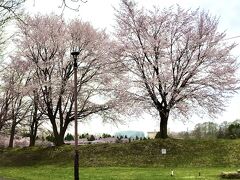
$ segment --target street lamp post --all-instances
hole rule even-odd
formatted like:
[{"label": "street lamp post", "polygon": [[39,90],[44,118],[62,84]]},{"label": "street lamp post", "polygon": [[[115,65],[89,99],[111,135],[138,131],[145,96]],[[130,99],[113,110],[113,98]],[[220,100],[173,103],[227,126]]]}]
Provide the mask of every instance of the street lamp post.
[{"label": "street lamp post", "polygon": [[74,61],[74,112],[75,128],[75,149],[74,166],[74,178],[75,180],[79,180],[79,161],[78,144],[78,130],[77,113],[77,58],[80,52],[78,51],[74,51],[70,53],[73,57]]}]

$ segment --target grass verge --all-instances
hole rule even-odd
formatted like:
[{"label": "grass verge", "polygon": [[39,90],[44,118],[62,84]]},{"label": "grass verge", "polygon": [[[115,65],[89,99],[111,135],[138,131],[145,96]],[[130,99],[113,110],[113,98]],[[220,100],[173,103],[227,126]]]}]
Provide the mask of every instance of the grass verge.
[{"label": "grass verge", "polygon": [[[231,169],[229,168],[214,167],[210,168],[141,168],[133,167],[135,168],[125,167],[90,167],[86,168],[80,168],[80,179],[83,180],[154,180],[183,179],[204,179],[211,180],[220,179],[219,174],[223,171],[228,171]],[[62,180],[73,179],[73,167],[67,166],[60,166],[49,165],[45,166],[25,167],[12,167],[0,168],[0,176],[12,179],[19,180]],[[174,176],[170,176],[172,169],[174,172]],[[200,171],[200,176],[198,175]]]}]

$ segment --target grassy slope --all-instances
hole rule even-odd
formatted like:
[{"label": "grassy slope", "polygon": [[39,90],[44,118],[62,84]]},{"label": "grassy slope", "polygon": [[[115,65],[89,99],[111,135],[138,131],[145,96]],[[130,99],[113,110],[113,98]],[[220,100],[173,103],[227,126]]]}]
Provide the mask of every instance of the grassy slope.
[{"label": "grassy slope", "polygon": [[[240,166],[240,140],[183,140],[178,140],[169,139],[165,140],[151,140],[141,141],[124,144],[103,144],[79,146],[80,154],[80,166],[85,167],[105,167],[109,166],[114,167],[171,167],[197,167],[236,166],[234,167]],[[42,148],[38,148],[38,147],[8,150],[0,150],[0,166],[21,166],[44,165],[56,164],[61,165],[72,164],[73,154],[73,147],[69,145],[62,146],[64,147]],[[161,148],[167,148],[167,155],[161,155]]]},{"label": "grassy slope", "polygon": [[[82,166],[80,170],[80,176],[82,180],[86,179],[91,179],[98,180],[102,179],[106,180],[111,179],[135,179],[139,180],[170,179],[219,179],[220,172],[239,169],[240,163],[240,140],[210,140],[206,141],[192,140],[178,140],[169,139],[165,140],[151,140],[121,144],[110,144],[88,145],[79,147],[80,153],[80,165]],[[0,176],[8,177],[18,180],[58,180],[73,179],[73,146],[66,145],[62,147],[44,148],[32,147],[34,148],[10,149],[0,150]],[[161,155],[161,148],[167,148],[167,155]],[[169,176],[172,169],[174,170],[174,177]],[[202,176],[197,176],[200,171]]]}]

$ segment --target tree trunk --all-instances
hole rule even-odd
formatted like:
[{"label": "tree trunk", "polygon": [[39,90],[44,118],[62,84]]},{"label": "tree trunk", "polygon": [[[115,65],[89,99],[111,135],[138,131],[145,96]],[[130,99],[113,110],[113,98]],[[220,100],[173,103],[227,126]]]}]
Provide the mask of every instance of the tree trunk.
[{"label": "tree trunk", "polygon": [[60,146],[65,144],[64,142],[64,138],[68,125],[69,125],[70,121],[65,119],[65,124],[61,127],[59,128],[59,132],[56,125],[56,124],[54,120],[50,121],[52,122],[53,131],[54,139],[54,143],[56,146]]},{"label": "tree trunk", "polygon": [[14,122],[11,127],[11,132],[10,136],[9,145],[8,147],[12,148],[13,147],[13,143],[14,139],[16,126]]},{"label": "tree trunk", "polygon": [[39,97],[37,92],[36,91],[32,91],[34,92],[34,107],[33,111],[32,122],[30,128],[30,142],[29,146],[35,146],[35,144],[37,133],[38,128],[39,124],[39,119],[41,118],[41,114],[38,118],[38,109]]},{"label": "tree trunk", "polygon": [[59,134],[56,128],[55,130],[54,126],[53,128],[54,142],[55,145],[58,146],[64,145],[64,135],[65,133],[60,132]]},{"label": "tree trunk", "polygon": [[54,143],[57,147],[58,146],[64,145],[64,135],[60,134],[56,135],[54,135],[55,141],[54,139]]},{"label": "tree trunk", "polygon": [[4,125],[3,121],[0,120],[0,131],[1,131]]},{"label": "tree trunk", "polygon": [[168,138],[167,127],[168,124],[169,110],[163,110],[159,112],[160,116],[160,138],[164,139]]},{"label": "tree trunk", "polygon": [[36,136],[30,135],[30,140],[29,147],[35,146],[35,144]]},{"label": "tree trunk", "polygon": [[[61,129],[60,127],[60,132],[58,133],[57,129],[53,128],[54,142],[55,145],[58,146],[64,145],[64,137],[66,130],[66,128],[62,127]],[[57,126],[52,126],[55,127]]]},{"label": "tree trunk", "polygon": [[34,146],[35,146],[36,136],[37,136],[38,122],[36,119],[34,122],[33,120],[33,124],[32,122],[30,129],[31,127],[30,132],[30,142],[29,147]]}]

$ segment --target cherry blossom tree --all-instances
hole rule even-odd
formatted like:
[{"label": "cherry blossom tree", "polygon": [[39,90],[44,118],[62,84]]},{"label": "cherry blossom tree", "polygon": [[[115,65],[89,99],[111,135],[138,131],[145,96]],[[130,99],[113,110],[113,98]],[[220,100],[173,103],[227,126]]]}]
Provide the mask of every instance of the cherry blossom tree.
[{"label": "cherry blossom tree", "polygon": [[26,94],[26,92],[25,88],[28,81],[29,80],[27,72],[28,66],[24,63],[26,62],[18,61],[12,61],[6,67],[2,73],[3,73],[2,78],[2,92],[5,96],[5,102],[3,103],[5,106],[2,119],[5,124],[7,123],[10,126],[6,128],[9,129],[10,133],[9,147],[13,147],[14,138],[16,131],[17,126],[21,124],[25,119],[29,111],[30,105],[31,107],[31,102],[27,99],[25,98]]},{"label": "cherry blossom tree", "polygon": [[119,46],[116,55],[117,59],[121,60],[122,64],[126,69],[131,79],[132,89],[128,91],[134,96],[134,101],[146,109],[156,113],[160,119],[160,134],[161,138],[167,138],[167,126],[170,113],[174,118],[188,117],[195,113],[207,114],[213,116],[223,111],[227,100],[238,89],[237,84],[239,80],[236,76],[236,72],[239,67],[235,57],[230,53],[236,44],[227,43],[224,39],[227,34],[218,31],[218,19],[207,12],[198,9],[194,10],[189,9],[184,11],[180,6],[163,9],[156,7],[151,10],[146,10],[138,7],[134,1],[122,0],[120,9],[116,11],[116,18],[117,22],[116,29],[116,36]]},{"label": "cherry blossom tree", "polygon": [[[107,35],[102,31],[98,31],[92,27],[89,23],[82,22],[78,20],[71,21],[69,24],[66,24],[63,19],[55,15],[44,16],[38,15],[34,17],[27,16],[24,23],[19,22],[19,36],[16,42],[18,48],[17,57],[29,62],[31,68],[34,72],[34,80],[29,83],[29,88],[39,92],[38,96],[39,102],[38,107],[40,112],[47,116],[52,126],[53,133],[55,138],[55,144],[60,145],[64,144],[64,135],[70,123],[74,120],[73,109],[74,98],[73,91],[73,61],[70,55],[71,49],[73,44],[77,45],[80,49],[78,65],[78,116],[79,120],[89,118],[92,114],[97,114],[106,119],[114,118],[108,114],[116,103],[112,98],[106,98],[107,94],[111,94],[112,89],[109,89],[109,76],[111,73],[111,64],[109,64],[109,56],[110,42]],[[97,96],[102,96],[101,101]]]}]

